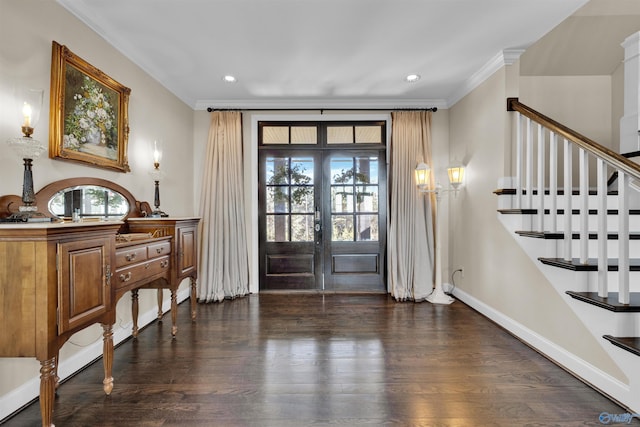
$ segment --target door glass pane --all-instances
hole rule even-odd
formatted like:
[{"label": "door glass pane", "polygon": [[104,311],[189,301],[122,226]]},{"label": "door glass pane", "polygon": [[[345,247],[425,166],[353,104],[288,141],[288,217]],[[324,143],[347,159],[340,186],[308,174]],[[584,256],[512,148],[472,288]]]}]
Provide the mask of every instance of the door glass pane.
[{"label": "door glass pane", "polygon": [[354,171],[353,162],[353,158],[332,158],[330,164],[331,184],[348,184],[353,183],[353,177]]},{"label": "door glass pane", "polygon": [[267,184],[271,185],[282,184],[289,184],[289,158],[278,158],[270,157],[265,160],[266,166],[266,180]]},{"label": "door glass pane", "polygon": [[356,143],[371,143],[380,144],[382,141],[382,126],[378,125],[374,126],[356,126],[355,129]]},{"label": "door glass pane", "polygon": [[289,126],[265,126],[261,129],[263,130],[262,141],[263,144],[289,144]]},{"label": "door glass pane", "polygon": [[357,223],[356,226],[357,231],[356,236],[356,241],[378,241],[379,230],[378,227],[378,215],[357,215],[356,218]]},{"label": "door glass pane", "polygon": [[266,236],[268,242],[285,242],[289,241],[289,215],[266,215]]},{"label": "door glass pane", "polygon": [[290,172],[291,176],[290,180],[292,184],[313,184],[314,164],[313,158],[291,158],[291,168]]},{"label": "door glass pane", "polygon": [[356,211],[359,212],[378,213],[378,186],[369,186],[357,185],[356,188],[356,198],[357,202]]},{"label": "door glass pane", "polygon": [[289,187],[277,186],[268,186],[266,189],[266,213],[285,213],[289,212],[289,198],[288,193]]},{"label": "door glass pane", "polygon": [[297,187],[291,186],[291,208],[292,212],[297,213],[313,213],[315,208],[314,203],[314,190],[312,186]]},{"label": "door glass pane", "polygon": [[353,215],[332,215],[332,241],[354,241],[354,232]]},{"label": "door glass pane", "polygon": [[353,126],[327,126],[327,144],[350,144],[354,142],[353,137]]},{"label": "door glass pane", "polygon": [[356,182],[366,184],[378,184],[378,157],[357,157],[355,158],[357,174],[356,175]]},{"label": "door glass pane", "polygon": [[354,208],[353,203],[353,186],[349,185],[350,186],[331,186],[331,208],[332,212],[337,213],[349,213],[353,212]]},{"label": "door glass pane", "polygon": [[317,144],[317,136],[318,134],[316,126],[292,126],[291,129],[291,144]]},{"label": "door glass pane", "polygon": [[292,237],[291,241],[296,242],[307,242],[314,241],[314,215],[291,215],[292,227]]}]

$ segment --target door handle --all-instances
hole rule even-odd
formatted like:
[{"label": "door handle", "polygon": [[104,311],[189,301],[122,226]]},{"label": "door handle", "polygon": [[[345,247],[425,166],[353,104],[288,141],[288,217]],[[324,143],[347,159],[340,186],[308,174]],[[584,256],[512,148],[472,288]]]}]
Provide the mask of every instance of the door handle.
[{"label": "door handle", "polygon": [[320,246],[322,239],[322,235],[321,216],[321,212],[317,209],[316,208],[315,215],[315,222],[314,229],[316,233],[316,244]]}]

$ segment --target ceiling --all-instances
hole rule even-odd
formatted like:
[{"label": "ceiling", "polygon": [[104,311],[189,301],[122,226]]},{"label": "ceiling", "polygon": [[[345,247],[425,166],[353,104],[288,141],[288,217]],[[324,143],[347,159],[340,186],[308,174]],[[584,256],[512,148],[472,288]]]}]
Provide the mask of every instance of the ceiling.
[{"label": "ceiling", "polygon": [[[62,5],[193,109],[218,108],[372,108],[447,107],[459,100],[484,73],[492,72],[507,61],[517,59],[522,51],[547,34],[585,4],[585,0],[219,0],[57,0]],[[564,52],[552,41],[550,46],[535,54],[528,54],[530,72],[548,72],[537,58],[556,48],[555,56],[561,58]],[[638,0],[592,0],[584,17],[601,16],[600,6],[614,2],[638,9]],[[413,72],[422,78],[414,83],[405,82],[405,77]],[[224,82],[222,78],[229,73],[238,79],[235,83]]]}]

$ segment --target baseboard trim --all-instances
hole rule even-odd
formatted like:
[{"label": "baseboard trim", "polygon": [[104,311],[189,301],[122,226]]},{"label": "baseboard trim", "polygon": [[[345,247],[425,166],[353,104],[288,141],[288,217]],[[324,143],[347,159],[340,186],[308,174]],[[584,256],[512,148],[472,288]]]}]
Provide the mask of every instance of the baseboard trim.
[{"label": "baseboard trim", "polygon": [[456,288],[453,293],[456,298],[502,327],[529,346],[537,351],[554,363],[588,385],[623,407],[632,410],[625,402],[629,402],[630,386],[624,383],[578,357],[526,327],[489,306],[461,289]]}]

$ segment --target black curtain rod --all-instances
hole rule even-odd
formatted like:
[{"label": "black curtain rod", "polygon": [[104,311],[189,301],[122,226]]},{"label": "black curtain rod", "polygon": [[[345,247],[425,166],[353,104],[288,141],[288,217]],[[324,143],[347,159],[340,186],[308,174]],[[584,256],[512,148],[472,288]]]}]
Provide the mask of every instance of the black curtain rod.
[{"label": "black curtain rod", "polygon": [[425,108],[264,108],[248,109],[236,108],[238,109],[230,108],[218,108],[208,107],[207,112],[218,111],[320,111],[321,114],[326,111],[428,111],[435,112],[439,109],[437,107]]}]

